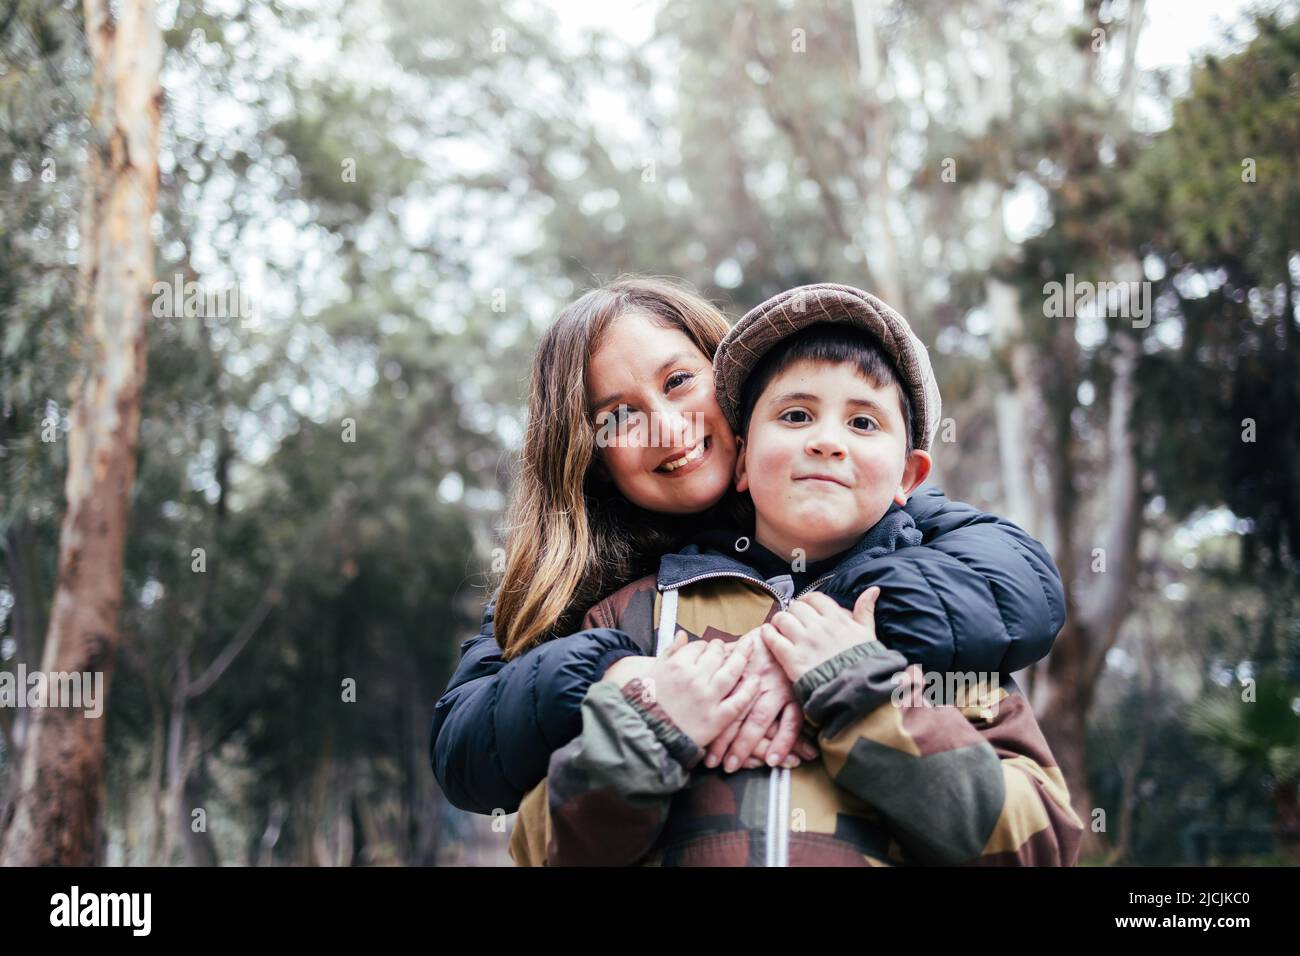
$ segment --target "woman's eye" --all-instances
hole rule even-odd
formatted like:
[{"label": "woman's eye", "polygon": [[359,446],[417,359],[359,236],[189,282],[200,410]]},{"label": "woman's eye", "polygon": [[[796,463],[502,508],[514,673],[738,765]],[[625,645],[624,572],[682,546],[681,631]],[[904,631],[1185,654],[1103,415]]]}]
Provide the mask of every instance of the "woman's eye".
[{"label": "woman's eye", "polygon": [[666,390],[671,390],[695,378],[694,374],[686,372],[676,372],[669,377],[666,383]]},{"label": "woman's eye", "polygon": [[630,410],[627,404],[622,404],[598,413],[596,416],[595,426],[599,428],[608,420],[612,420],[616,424],[624,421],[628,417]]},{"label": "woman's eye", "polygon": [[[793,423],[801,423],[810,417],[806,411],[798,409],[794,409],[786,412],[780,416],[780,420],[790,421]],[[804,419],[792,420],[788,416],[804,416]]]},{"label": "woman's eye", "polygon": [[873,430],[879,427],[873,419],[867,416],[856,416],[852,421],[853,427],[865,430]]}]

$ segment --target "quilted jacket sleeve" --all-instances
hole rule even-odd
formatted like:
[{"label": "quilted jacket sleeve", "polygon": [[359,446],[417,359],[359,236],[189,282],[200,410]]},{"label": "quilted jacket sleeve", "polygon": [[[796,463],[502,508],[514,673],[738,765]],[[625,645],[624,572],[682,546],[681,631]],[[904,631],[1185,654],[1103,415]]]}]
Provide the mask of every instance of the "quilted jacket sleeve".
[{"label": "quilted jacket sleeve", "polygon": [[1024,696],[993,684],[960,689],[949,704],[927,701],[924,681],[899,653],[871,640],[844,651],[802,676],[794,686],[809,721],[818,727],[823,761],[836,784],[880,811],[911,862],[949,865],[1074,866],[1085,827],[1072,807],[1067,784]]},{"label": "quilted jacket sleeve", "polygon": [[704,758],[704,750],[678,727],[639,678],[620,688],[605,680],[593,684],[584,703],[581,734],[552,755],[547,780],[551,835],[546,854],[547,866],[627,866],[639,863],[654,846],[668,818],[674,795],[687,785],[691,770]]},{"label": "quilted jacket sleeve", "polygon": [[1064,594],[1060,576],[1045,548],[1014,523],[948,498],[938,488],[926,488],[914,494],[905,509],[923,535],[923,543],[860,562],[842,570],[823,590],[849,609],[858,595],[875,584],[883,588],[875,610],[879,640],[929,671],[1015,672],[1046,656],[1064,622]]},{"label": "quilted jacket sleeve", "polygon": [[493,631],[494,600],[486,607],[480,632],[463,643],[461,661],[433,714],[430,755],[433,772],[450,803],[463,810],[491,815],[495,808],[514,813],[524,795],[545,777],[551,753],[574,738],[581,729],[581,706],[588,689],[617,658],[643,652],[624,631],[594,626],[569,636],[552,639],[507,662],[503,659]]}]

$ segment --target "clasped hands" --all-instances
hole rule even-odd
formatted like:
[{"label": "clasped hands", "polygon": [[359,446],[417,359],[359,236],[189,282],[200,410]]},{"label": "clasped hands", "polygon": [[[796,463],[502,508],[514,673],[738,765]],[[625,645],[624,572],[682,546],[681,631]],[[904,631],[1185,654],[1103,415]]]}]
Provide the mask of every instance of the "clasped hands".
[{"label": "clasped hands", "polygon": [[625,657],[612,664],[603,677],[622,686],[639,676],[651,696],[692,740],[707,748],[704,764],[711,768],[721,764],[727,772],[766,765],[793,767],[820,754],[815,738],[805,729],[802,710],[792,686],[803,675],[846,649],[875,638],[874,609],[880,589],[876,586],[862,593],[851,614],[822,592],[810,593],[732,643],[719,640],[690,642],[681,629],[663,657]]}]

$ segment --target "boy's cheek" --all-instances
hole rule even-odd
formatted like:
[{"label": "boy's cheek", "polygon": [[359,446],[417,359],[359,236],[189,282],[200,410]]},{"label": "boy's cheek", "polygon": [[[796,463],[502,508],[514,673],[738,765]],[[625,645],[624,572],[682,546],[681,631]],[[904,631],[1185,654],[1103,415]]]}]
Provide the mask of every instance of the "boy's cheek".
[{"label": "boy's cheek", "polygon": [[747,468],[751,473],[764,476],[770,479],[788,473],[793,454],[789,450],[779,447],[764,446],[756,449],[751,449]]},{"label": "boy's cheek", "polygon": [[874,455],[867,457],[860,457],[855,462],[856,468],[864,483],[872,487],[892,487],[897,485],[901,479],[902,472],[901,463],[892,456]]},{"label": "boy's cheek", "polygon": [[891,501],[899,488],[902,477],[898,469],[887,462],[871,462],[859,466],[859,478],[861,495],[865,502],[874,504],[878,500],[886,502]]}]

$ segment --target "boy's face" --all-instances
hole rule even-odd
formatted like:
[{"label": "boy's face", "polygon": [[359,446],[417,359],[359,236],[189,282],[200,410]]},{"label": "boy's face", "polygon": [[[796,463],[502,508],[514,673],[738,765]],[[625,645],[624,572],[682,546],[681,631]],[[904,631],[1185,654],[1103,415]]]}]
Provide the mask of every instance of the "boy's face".
[{"label": "boy's face", "polygon": [[736,464],[736,489],[750,492],[757,515],[755,535],[761,545],[793,561],[796,548],[811,562],[848,549],[887,512],[892,501],[904,505],[908,496],[929,474],[932,459],[924,450],[908,453],[899,393],[895,387],[876,388],[851,364],[802,361],[795,363],[770,381],[755,405],[746,440],[738,440],[739,453]]}]

